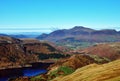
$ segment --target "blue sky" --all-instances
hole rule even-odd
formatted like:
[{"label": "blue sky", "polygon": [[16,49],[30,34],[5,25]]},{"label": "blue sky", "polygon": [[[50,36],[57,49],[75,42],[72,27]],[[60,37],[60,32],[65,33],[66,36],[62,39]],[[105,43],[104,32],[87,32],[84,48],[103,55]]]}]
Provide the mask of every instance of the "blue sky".
[{"label": "blue sky", "polygon": [[111,29],[115,29],[120,30],[120,0],[0,0],[0,33],[5,32],[5,33],[12,32],[50,32],[55,29],[66,29],[71,28],[74,26],[84,26],[95,29],[107,29],[107,28]]}]

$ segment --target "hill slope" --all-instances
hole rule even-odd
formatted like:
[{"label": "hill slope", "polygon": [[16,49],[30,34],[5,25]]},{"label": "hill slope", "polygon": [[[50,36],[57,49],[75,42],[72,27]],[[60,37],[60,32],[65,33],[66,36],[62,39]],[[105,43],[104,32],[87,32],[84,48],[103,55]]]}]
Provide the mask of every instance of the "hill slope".
[{"label": "hill slope", "polygon": [[[64,75],[62,76],[68,75],[75,71],[77,69],[85,66],[90,64],[97,63],[101,64],[102,63],[109,62],[103,58],[99,57],[97,57],[103,61],[99,62],[90,56],[88,55],[83,55],[85,54],[81,55],[74,55],[69,58],[65,59],[62,59],[58,61],[54,64],[52,65],[48,68],[49,70],[47,74],[40,75],[33,77],[29,78],[31,79],[27,81],[38,81],[36,80],[41,81],[49,81],[59,76],[60,76]],[[24,80],[26,78],[23,77],[22,79]],[[19,77],[17,80],[20,79]]]},{"label": "hill slope", "polygon": [[9,67],[22,65],[26,64],[30,62],[33,62],[38,60],[36,56],[35,55],[31,55],[25,51],[25,48],[23,44],[22,45],[22,40],[14,38],[7,36],[0,36],[0,68],[3,67]]},{"label": "hill slope", "polygon": [[89,56],[91,55],[87,55],[83,54],[84,55],[80,54],[78,55],[74,55],[69,58],[63,59],[62,59],[58,61],[54,64],[49,67],[51,69],[55,68],[53,67],[67,66],[72,68],[75,69],[82,67],[86,65],[88,65],[93,63],[101,63],[99,64],[104,63],[108,62],[108,61],[101,57],[97,57],[102,61],[100,62],[99,62],[96,60],[94,60],[96,59],[91,56],[93,55]]},{"label": "hill slope", "polygon": [[65,76],[58,77],[51,81],[119,81],[120,79],[120,60],[118,60],[105,64],[102,65],[92,64],[78,69],[73,73],[69,75]]},{"label": "hill slope", "polygon": [[108,43],[98,44],[87,48],[82,51],[81,52],[89,54],[97,55],[102,57],[106,57],[112,60],[119,59],[120,57],[120,42],[115,42],[117,43]]},{"label": "hill slope", "polygon": [[57,58],[65,57],[65,55],[61,55],[63,54],[50,45],[46,43],[41,43],[40,41],[33,39],[24,39],[22,40],[14,38],[7,36],[0,36],[0,68],[6,68],[15,66],[15,67],[19,66],[23,66],[27,64],[32,62],[36,62],[40,60],[47,59],[54,57],[58,55],[59,57]]}]

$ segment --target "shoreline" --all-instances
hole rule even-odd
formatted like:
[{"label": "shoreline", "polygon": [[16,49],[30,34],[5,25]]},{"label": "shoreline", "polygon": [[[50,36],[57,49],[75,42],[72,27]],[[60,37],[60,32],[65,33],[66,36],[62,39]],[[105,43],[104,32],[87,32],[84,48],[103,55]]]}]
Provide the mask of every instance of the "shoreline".
[{"label": "shoreline", "polygon": [[[13,69],[28,68],[31,68],[35,66],[35,64],[54,64],[56,62],[54,61],[37,61],[39,62],[35,62],[27,64],[23,66],[20,65],[16,66],[12,66],[4,67],[0,67],[0,70]],[[36,67],[37,67],[37,66],[36,65]]]},{"label": "shoreline", "polygon": [[17,75],[19,76],[23,75],[23,71],[21,70],[26,69],[46,69],[46,71],[48,67],[52,64],[54,63],[52,62],[34,62],[36,63],[31,63],[31,65],[25,66],[19,66],[15,67],[3,68],[0,69],[0,77],[7,77]]}]

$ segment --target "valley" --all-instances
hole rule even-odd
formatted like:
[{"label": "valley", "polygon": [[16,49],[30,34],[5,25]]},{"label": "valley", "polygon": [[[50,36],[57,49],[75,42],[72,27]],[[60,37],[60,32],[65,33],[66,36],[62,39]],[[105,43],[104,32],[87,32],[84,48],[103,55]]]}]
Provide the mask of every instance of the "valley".
[{"label": "valley", "polygon": [[[1,34],[0,39],[0,76],[2,80],[4,76],[5,77],[9,77],[9,81],[62,81],[91,81],[100,81],[100,80],[104,81],[106,80],[111,81],[115,79],[117,81],[119,78],[119,74],[118,67],[114,65],[114,64],[119,65],[120,53],[120,39],[119,41],[120,36],[119,31],[111,30],[108,29],[104,30],[95,30],[79,26],[75,26],[74,28],[67,30],[65,29],[61,30],[57,30],[51,33],[46,35],[46,34],[39,36],[35,39],[36,38],[16,38],[12,36],[8,35]],[[29,75],[24,75],[23,70],[29,71],[28,74]],[[112,68],[117,68],[113,71]],[[94,75],[90,74],[91,73],[95,73]],[[91,34],[91,37],[89,37],[89,34]],[[99,35],[102,38],[98,38]],[[111,76],[113,72],[114,76]],[[103,75],[107,75],[104,78]],[[33,74],[36,73],[36,72],[37,69],[37,74]],[[41,69],[45,70],[46,71],[41,71],[43,70]],[[97,72],[101,71],[98,74]],[[13,75],[14,76],[9,76],[9,75]],[[100,77],[100,79],[96,78]],[[113,67],[109,67],[112,66],[113,65]],[[38,73],[41,72],[43,73]],[[78,78],[76,77],[79,76]]]},{"label": "valley", "polygon": [[120,0],[0,0],[0,81],[120,81]]}]

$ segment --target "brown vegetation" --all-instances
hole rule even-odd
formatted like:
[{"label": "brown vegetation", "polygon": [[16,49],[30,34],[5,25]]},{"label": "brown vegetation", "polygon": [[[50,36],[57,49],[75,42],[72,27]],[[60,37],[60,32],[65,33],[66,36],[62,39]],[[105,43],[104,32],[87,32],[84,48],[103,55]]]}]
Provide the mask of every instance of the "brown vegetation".
[{"label": "brown vegetation", "polygon": [[4,67],[8,66],[6,67],[15,66],[23,65],[28,63],[37,61],[38,60],[36,56],[34,55],[30,55],[30,54],[25,52],[24,49],[24,47],[18,44],[0,44],[0,67]]},{"label": "brown vegetation", "polygon": [[108,43],[104,44],[101,44],[95,45],[91,47],[89,47],[85,49],[82,51],[80,51],[88,54],[90,54],[97,55],[102,57],[106,57],[112,60],[119,59],[120,57],[120,42],[116,42],[118,43],[110,43],[106,44]]},{"label": "brown vegetation", "polygon": [[120,79],[120,60],[118,60],[105,64],[102,65],[92,64],[78,69],[73,73],[69,75],[65,76],[61,76],[56,78],[53,80],[51,81],[119,81]]},{"label": "brown vegetation", "polygon": [[0,39],[0,68],[10,67],[17,66],[15,67],[19,66],[23,66],[29,63],[34,62],[36,62],[41,59],[39,59],[39,54],[54,54],[59,53],[59,51],[55,49],[55,48],[50,45],[46,43],[41,43],[40,41],[33,39],[25,39],[23,40],[22,38],[22,40],[6,36],[1,36]]},{"label": "brown vegetation", "polygon": [[76,69],[80,67],[82,67],[89,64],[97,62],[94,60],[94,59],[87,55],[75,55],[71,56],[71,57],[66,59],[62,59],[58,61],[54,64],[49,67],[52,69],[56,67],[65,66],[66,66],[70,67],[74,69]]}]

